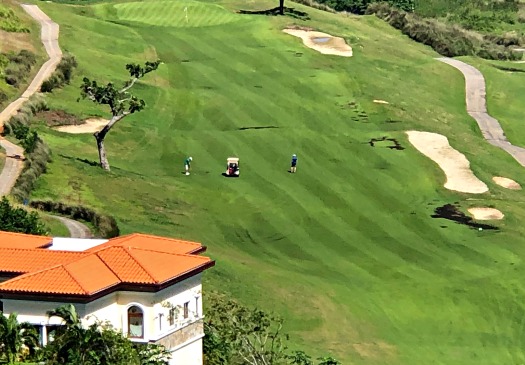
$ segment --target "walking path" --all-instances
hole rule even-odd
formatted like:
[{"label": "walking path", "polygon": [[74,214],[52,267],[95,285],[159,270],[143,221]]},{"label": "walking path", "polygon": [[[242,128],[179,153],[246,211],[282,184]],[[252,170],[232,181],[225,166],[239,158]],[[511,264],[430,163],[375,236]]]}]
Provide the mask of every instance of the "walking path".
[{"label": "walking path", "polygon": [[[62,52],[59,46],[58,40],[59,36],[59,25],[52,21],[38,6],[34,5],[22,4],[22,8],[34,19],[41,24],[41,40],[49,58],[42,66],[24,93],[16,100],[7,106],[4,110],[0,112],[0,129],[2,129],[4,124],[14,115],[31,96],[39,91],[43,82],[50,77],[55,70],[62,58]],[[9,194],[23,168],[24,164],[23,149],[1,137],[0,138],[0,144],[6,151],[6,163],[0,175],[0,196]],[[53,216],[66,226],[72,238],[91,238],[92,236],[88,227],[81,223],[64,217]]]},{"label": "walking path", "polygon": [[438,58],[438,60],[454,67],[464,74],[466,86],[466,106],[468,114],[475,119],[485,139],[491,144],[504,150],[517,160],[521,165],[525,167],[525,148],[514,146],[508,141],[501,126],[498,121],[487,113],[486,104],[486,90],[484,78],[480,71],[472,66],[458,60],[443,57],[445,58]]},{"label": "walking path", "polygon": [[[30,5],[22,4],[23,9],[41,25],[41,39],[49,58],[42,66],[30,84],[21,97],[10,104],[0,113],[0,129],[3,128],[4,123],[10,119],[34,93],[38,92],[43,82],[48,79],[56,68],[61,59],[62,55],[58,42],[59,26],[55,23],[35,5]],[[6,151],[7,158],[5,166],[0,175],[0,196],[9,194],[24,166],[23,159],[23,149],[1,137],[0,138],[0,144]]]},{"label": "walking path", "polygon": [[51,216],[59,221],[66,226],[70,233],[70,238],[93,238],[92,234],[89,228],[84,224],[74,220],[65,217],[59,216]]}]

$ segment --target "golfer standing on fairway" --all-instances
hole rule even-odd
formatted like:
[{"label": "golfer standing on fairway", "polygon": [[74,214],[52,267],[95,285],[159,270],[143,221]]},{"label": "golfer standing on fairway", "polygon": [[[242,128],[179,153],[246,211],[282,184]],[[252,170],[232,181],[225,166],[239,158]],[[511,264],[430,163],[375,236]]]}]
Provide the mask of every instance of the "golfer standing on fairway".
[{"label": "golfer standing on fairway", "polygon": [[189,169],[190,171],[192,158],[191,156],[187,158],[186,158],[184,162],[186,175],[190,175]]},{"label": "golfer standing on fairway", "polygon": [[291,173],[295,173],[296,172],[297,156],[298,155],[294,154],[293,153],[291,163],[291,167],[290,171]]}]

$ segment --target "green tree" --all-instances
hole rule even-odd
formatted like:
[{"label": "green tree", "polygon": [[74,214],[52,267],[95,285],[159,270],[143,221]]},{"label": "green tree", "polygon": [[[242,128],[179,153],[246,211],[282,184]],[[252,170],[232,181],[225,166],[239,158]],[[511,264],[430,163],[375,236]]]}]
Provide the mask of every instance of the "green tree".
[{"label": "green tree", "polygon": [[[252,365],[314,365],[311,357],[302,351],[295,351],[288,353],[286,343],[288,336],[282,333],[283,320],[277,316],[265,312],[256,308],[251,309],[224,295],[216,292],[208,292],[206,296],[207,308],[204,325],[205,335],[203,342],[204,360],[205,365],[233,364]],[[338,361],[330,357],[319,358],[319,365],[341,365]]]},{"label": "green tree", "polygon": [[22,233],[39,235],[43,235],[47,234],[45,227],[41,222],[36,212],[29,212],[22,208],[14,208],[9,202],[5,196],[0,202],[0,230],[5,231]]},{"label": "green tree", "polygon": [[12,364],[19,360],[24,348],[28,349],[31,355],[33,355],[35,350],[38,346],[38,334],[33,326],[26,322],[22,323],[18,322],[16,313],[12,313],[7,317],[0,311],[0,354],[4,355],[8,364]]},{"label": "green tree", "polygon": [[74,306],[69,304],[48,312],[49,317],[59,317],[62,321],[63,325],[56,330],[54,340],[47,345],[44,351],[44,359],[48,365],[101,365],[168,365],[171,354],[164,346],[155,344],[135,345],[120,332],[116,330],[108,323],[96,322],[87,327],[83,326]]},{"label": "green tree", "polygon": [[145,109],[145,101],[134,96],[129,91],[136,83],[142,77],[158,68],[160,61],[158,60],[154,62],[146,62],[144,67],[138,64],[127,64],[126,67],[130,76],[130,80],[126,81],[122,88],[118,88],[112,83],[101,86],[95,81],[84,77],[81,87],[81,94],[82,98],[91,100],[93,102],[100,105],[108,105],[112,116],[109,122],[102,129],[94,134],[98,148],[100,164],[103,169],[109,171],[110,167],[104,145],[104,141],[107,134],[115,124],[127,116]]}]

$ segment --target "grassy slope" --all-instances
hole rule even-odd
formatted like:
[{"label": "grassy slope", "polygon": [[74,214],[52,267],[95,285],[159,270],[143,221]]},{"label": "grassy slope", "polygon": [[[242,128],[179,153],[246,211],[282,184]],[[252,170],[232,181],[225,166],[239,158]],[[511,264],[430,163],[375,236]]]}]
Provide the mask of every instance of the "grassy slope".
[{"label": "grassy slope", "polygon": [[[139,4],[101,5],[85,8],[38,3],[61,27],[61,45],[80,60],[79,73],[72,85],[54,95],[51,104],[84,115],[106,115],[87,102],[77,103],[79,78],[85,74],[105,81],[123,79],[125,62],[159,57],[166,63],[135,90],[148,101],[148,109],[120,123],[106,139],[113,170],[109,175],[77,159],[97,159],[92,136],[70,136],[47,130],[40,131],[54,151],[54,160],[33,196],[85,202],[116,216],[124,233],[139,231],[203,241],[219,264],[207,275],[207,286],[226,290],[247,303],[277,310],[286,317],[293,344],[315,354],[330,352],[349,363],[380,364],[460,363],[467,364],[512,363],[523,359],[522,332],[524,308],[522,227],[518,218],[523,214],[522,195],[491,184],[490,176],[503,174],[522,182],[519,166],[507,155],[484,142],[464,109],[463,80],[460,74],[433,59],[434,53],[409,41],[373,17],[349,18],[306,9],[314,20],[299,23],[348,37],[356,53],[352,59],[323,56],[302,46],[300,40],[279,32],[292,19],[232,15],[219,8],[205,7],[206,17],[191,11],[188,25],[180,15],[186,2],[180,1],[161,8],[148,1]],[[442,188],[444,178],[439,169],[409,146],[403,131],[414,128],[444,133],[470,159],[473,168],[492,190],[474,202]],[[459,200],[463,206],[492,204],[507,214],[500,233],[480,232],[429,217],[436,205]],[[230,181],[220,176],[228,154],[241,156],[242,178]],[[368,139],[384,135],[396,137],[407,149],[401,152],[367,145]],[[194,172],[189,178],[181,174],[184,156],[194,156]],[[290,175],[286,171],[291,153],[299,155],[298,174]],[[356,112],[344,105],[354,100],[369,118],[355,120]],[[239,131],[240,127],[270,125],[280,128]],[[230,9],[250,7],[244,2],[223,4]],[[371,103],[375,98],[390,101],[387,106]],[[158,27],[173,17],[174,27]],[[258,8],[274,6],[273,2],[260,2]],[[221,25],[204,27],[207,22]]]}]

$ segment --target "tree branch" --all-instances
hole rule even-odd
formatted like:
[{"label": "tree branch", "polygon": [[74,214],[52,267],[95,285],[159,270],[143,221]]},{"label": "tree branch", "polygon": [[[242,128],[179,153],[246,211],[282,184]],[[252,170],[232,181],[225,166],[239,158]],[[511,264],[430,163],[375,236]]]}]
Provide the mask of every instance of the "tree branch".
[{"label": "tree branch", "polygon": [[119,91],[119,93],[124,93],[133,87],[136,82],[137,82],[139,78],[138,77],[134,77],[129,83],[126,84],[128,85],[124,87],[124,88]]}]

